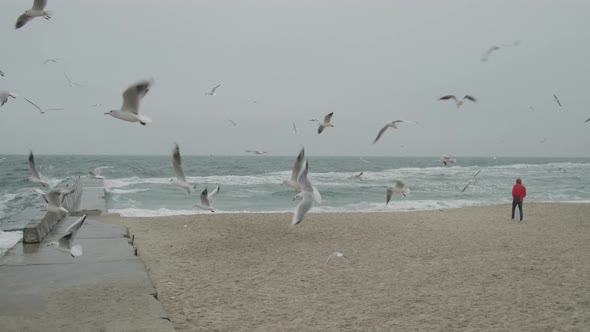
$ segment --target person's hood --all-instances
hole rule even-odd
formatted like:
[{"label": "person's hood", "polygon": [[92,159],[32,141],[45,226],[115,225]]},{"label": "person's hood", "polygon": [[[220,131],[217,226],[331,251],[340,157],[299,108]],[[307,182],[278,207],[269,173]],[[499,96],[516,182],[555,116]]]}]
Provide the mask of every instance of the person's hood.
[{"label": "person's hood", "polygon": [[516,179],[516,184],[522,184],[522,180],[519,178]]}]

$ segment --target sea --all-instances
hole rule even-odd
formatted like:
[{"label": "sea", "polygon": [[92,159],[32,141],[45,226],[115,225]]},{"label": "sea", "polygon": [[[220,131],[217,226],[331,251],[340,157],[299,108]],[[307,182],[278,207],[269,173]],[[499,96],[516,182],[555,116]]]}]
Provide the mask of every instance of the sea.
[{"label": "sea", "polygon": [[[321,191],[322,203],[314,205],[310,213],[404,211],[440,209],[506,203],[511,202],[511,189],[517,177],[521,177],[528,193],[526,202],[590,202],[590,158],[547,158],[469,157],[457,158],[457,162],[445,167],[437,157],[333,157],[305,156],[309,163],[309,180]],[[289,157],[264,155],[256,156],[183,156],[183,166],[188,180],[197,187],[191,195],[169,183],[174,176],[170,156],[90,156],[68,155],[35,155],[36,163],[42,175],[48,179],[51,185],[56,185],[68,178],[84,175],[98,166],[111,166],[101,171],[105,179],[108,211],[131,217],[169,216],[212,213],[192,207],[199,202],[199,193],[206,188],[210,191],[220,185],[220,192],[215,203],[216,213],[291,213],[298,202],[293,200],[295,192],[281,183],[290,177],[295,156]],[[33,190],[38,187],[27,179],[30,175],[26,155],[0,155],[0,226],[24,208],[41,204],[43,199]],[[385,204],[387,186],[393,185],[394,180],[402,180],[411,191],[407,196],[395,195],[389,205]],[[8,246],[16,235],[0,232],[0,248]],[[477,171],[481,171],[476,182],[461,192]],[[362,181],[351,177],[363,172]]]}]

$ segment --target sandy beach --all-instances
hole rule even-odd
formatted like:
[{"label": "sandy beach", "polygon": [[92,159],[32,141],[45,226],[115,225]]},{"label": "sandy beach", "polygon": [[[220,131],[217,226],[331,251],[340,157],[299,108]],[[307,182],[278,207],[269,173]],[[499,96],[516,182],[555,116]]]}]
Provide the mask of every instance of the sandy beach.
[{"label": "sandy beach", "polygon": [[[135,245],[177,330],[182,331],[590,331],[590,204],[546,203],[525,203],[525,221],[520,223],[510,220],[508,205],[429,211],[386,213],[308,214],[302,224],[292,227],[290,214],[215,214],[154,218],[101,217],[101,219],[125,224],[135,236]],[[326,263],[327,257],[335,251],[343,252],[348,258],[335,257]]]}]

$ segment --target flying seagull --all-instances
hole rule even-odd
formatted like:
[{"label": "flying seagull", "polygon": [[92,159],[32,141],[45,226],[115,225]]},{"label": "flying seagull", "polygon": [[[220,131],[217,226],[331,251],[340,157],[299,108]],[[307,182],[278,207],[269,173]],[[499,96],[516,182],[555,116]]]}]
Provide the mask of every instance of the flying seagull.
[{"label": "flying seagull", "polygon": [[20,16],[18,18],[15,25],[15,29],[18,29],[22,27],[32,19],[36,17],[43,17],[48,20],[51,18],[52,12],[44,10],[47,4],[47,0],[34,0],[32,8],[26,11]]},{"label": "flying seagull", "polygon": [[476,182],[476,178],[478,174],[479,174],[481,170],[478,170],[468,182],[464,187],[461,192],[463,193],[471,184],[475,184]]},{"label": "flying seagull", "polygon": [[64,77],[65,77],[67,81],[69,86],[72,87],[82,87],[82,85],[78,83],[72,81],[69,76],[68,76],[66,72],[64,72]]},{"label": "flying seagull", "polygon": [[89,176],[96,179],[104,179],[104,176],[101,175],[101,171],[102,169],[106,169],[113,168],[113,166],[100,166],[102,167],[98,167],[88,173]]},{"label": "flying seagull", "polygon": [[446,100],[453,99],[456,103],[457,108],[460,108],[463,104],[463,103],[466,99],[472,101],[472,102],[476,102],[477,100],[473,97],[469,95],[465,95],[461,100],[459,100],[453,95],[447,95],[440,98],[438,99],[441,100]]},{"label": "flying seagull", "polygon": [[260,155],[268,153],[267,151],[255,150],[245,150],[245,152],[250,153],[257,154],[255,155]]},{"label": "flying seagull", "polygon": [[[59,213],[69,213],[69,211],[62,206],[65,198],[74,191],[63,191],[59,189],[53,189],[43,196],[48,204],[47,209],[48,212]],[[36,192],[41,192],[40,190]]]},{"label": "flying seagull", "polygon": [[323,123],[320,123],[318,129],[318,134],[321,134],[324,130],[325,128],[330,127],[334,127],[330,122],[333,116],[334,112],[331,112],[324,117]]},{"label": "flying seagull", "polygon": [[229,121],[233,126],[237,126],[237,123],[236,123],[230,119],[228,119],[228,123]]},{"label": "flying seagull", "polygon": [[355,180],[364,181],[365,179],[365,177],[363,177],[364,172],[360,172],[359,174],[354,175],[348,178],[351,179]]},{"label": "flying seagull", "polygon": [[398,128],[396,124],[401,123],[409,123],[416,124],[416,122],[404,120],[394,120],[394,121],[387,123],[378,133],[377,137],[374,139],[373,144],[374,144],[380,139],[383,134],[388,128],[392,128],[396,129]]},{"label": "flying seagull", "polygon": [[447,166],[447,164],[454,163],[456,162],[456,159],[450,157],[446,155],[442,155],[439,160],[443,163],[444,166]]},{"label": "flying seagull", "polygon": [[189,195],[194,187],[189,184],[186,179],[182,166],[181,156],[179,150],[179,146],[176,142],[173,150],[172,159],[172,164],[174,171],[176,175],[176,179],[171,179],[170,182],[175,185],[186,190]]},{"label": "flying seagull", "polygon": [[16,99],[17,95],[16,93],[8,91],[0,91],[0,106],[2,106],[8,101],[8,97],[10,97],[14,99]]},{"label": "flying seagull", "polygon": [[198,207],[202,209],[210,210],[211,212],[215,212],[213,205],[216,199],[220,189],[220,186],[217,186],[215,190],[212,192],[208,194],[207,188],[204,189],[201,194],[200,197],[201,204],[199,205],[195,205],[195,207]]},{"label": "flying seagull", "polygon": [[328,262],[332,259],[330,258],[337,257],[341,257],[347,260],[349,259],[342,253],[337,251],[336,251],[329,255],[325,263],[328,264]]},{"label": "flying seagull", "polygon": [[304,148],[302,147],[294,163],[291,176],[290,179],[286,180],[281,184],[286,185],[294,189],[295,191],[300,192],[302,191],[302,188],[298,181],[299,174],[300,174],[302,169],[305,164],[304,154]]},{"label": "flying seagull", "polygon": [[562,107],[562,104],[561,104],[559,99],[554,93],[553,96],[555,100],[559,106],[560,107]]},{"label": "flying seagull", "polygon": [[386,190],[386,206],[390,201],[394,192],[402,195],[405,197],[410,191],[402,181],[397,180],[396,179],[394,187],[388,187]]},{"label": "flying seagull", "polygon": [[590,118],[589,118],[583,123],[586,123],[590,121]]},{"label": "flying seagull", "polygon": [[299,134],[298,133],[298,130],[296,125],[294,121],[292,123],[292,128],[295,135]]},{"label": "flying seagull", "polygon": [[44,64],[50,63],[48,62],[56,63],[60,60],[62,59],[59,58],[50,58],[46,59],[43,63]]},{"label": "flying seagull", "polygon": [[125,90],[123,94],[123,103],[120,110],[112,110],[104,114],[109,115],[127,122],[138,122],[143,126],[152,121],[149,117],[139,114],[139,108],[140,102],[150,89],[150,88],[154,83],[153,79],[141,81],[132,85]]},{"label": "flying seagull", "polygon": [[34,183],[39,183],[44,187],[45,187],[49,186],[48,182],[44,179],[36,168],[34,156],[32,151],[31,150],[28,159],[29,167],[32,174],[29,178],[30,181]]},{"label": "flying seagull", "polygon": [[220,87],[221,85],[222,84],[218,84],[218,85],[212,88],[211,91],[203,93],[206,95],[208,95],[212,96],[216,95],[216,89]]},{"label": "flying seagull", "polygon": [[359,157],[359,160],[364,163],[368,164],[369,162],[364,159],[361,157]]},{"label": "flying seagull", "polygon": [[76,235],[84,223],[86,219],[86,215],[83,215],[67,228],[64,236],[60,238],[58,242],[51,242],[48,246],[54,246],[61,250],[69,252],[72,257],[77,257],[82,255],[82,248],[80,244],[74,245],[73,244]]},{"label": "flying seagull", "polygon": [[298,176],[297,181],[302,187],[302,191],[295,196],[295,198],[301,198],[301,202],[296,206],[291,223],[293,225],[299,224],[303,219],[306,213],[310,210],[312,206],[314,201],[317,201],[316,194],[316,190],[307,177],[308,173],[309,165],[307,161],[305,161],[305,165],[301,172]]},{"label": "flying seagull", "polygon": [[0,76],[5,77],[5,73],[1,70],[0,71]]},{"label": "flying seagull", "polygon": [[500,50],[500,47],[498,46],[493,46],[486,50],[486,51],[482,57],[481,60],[481,62],[486,62],[493,52]]},{"label": "flying seagull", "polygon": [[[45,114],[45,110],[44,110],[39,106],[30,100],[28,98],[24,97],[25,100],[36,108],[40,113],[41,114]],[[46,110],[49,111],[63,110],[63,108],[51,108],[49,109]]]}]

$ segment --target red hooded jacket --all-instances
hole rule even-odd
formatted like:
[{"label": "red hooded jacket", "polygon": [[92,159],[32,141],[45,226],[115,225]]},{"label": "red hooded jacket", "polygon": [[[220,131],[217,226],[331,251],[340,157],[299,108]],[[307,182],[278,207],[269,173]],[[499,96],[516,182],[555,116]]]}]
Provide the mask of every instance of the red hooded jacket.
[{"label": "red hooded jacket", "polygon": [[516,184],[513,186],[512,193],[513,198],[518,197],[516,196],[520,197],[520,202],[523,202],[523,200],[526,195],[526,187],[522,185],[522,182],[520,178],[519,178],[517,179],[516,180]]}]

